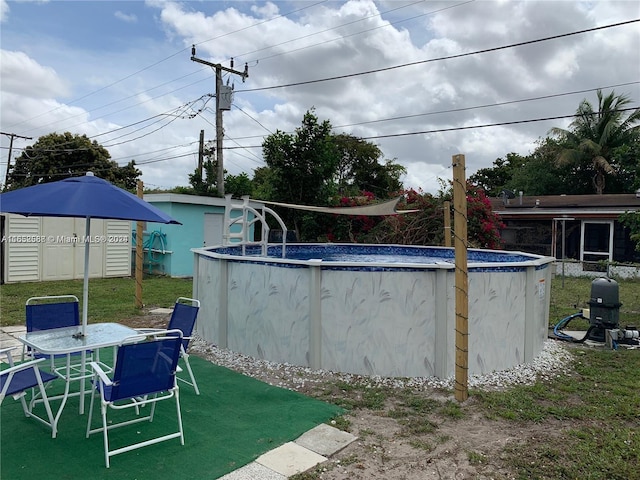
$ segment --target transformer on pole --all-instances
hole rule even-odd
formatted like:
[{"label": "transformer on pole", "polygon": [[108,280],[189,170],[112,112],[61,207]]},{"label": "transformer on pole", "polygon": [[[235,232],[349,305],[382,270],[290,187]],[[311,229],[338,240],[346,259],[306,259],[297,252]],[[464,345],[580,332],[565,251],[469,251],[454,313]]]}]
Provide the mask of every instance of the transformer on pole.
[{"label": "transformer on pole", "polygon": [[223,133],[222,110],[230,110],[232,87],[226,86],[222,84],[222,71],[224,71],[241,76],[243,82],[248,76],[248,64],[245,63],[244,71],[241,72],[233,69],[233,59],[231,59],[231,68],[209,62],[196,57],[196,47],[192,44],[191,56],[191,60],[211,67],[215,69],[216,81],[216,157],[218,169],[217,182],[217,188],[219,195],[224,196],[224,177],[223,154]]}]

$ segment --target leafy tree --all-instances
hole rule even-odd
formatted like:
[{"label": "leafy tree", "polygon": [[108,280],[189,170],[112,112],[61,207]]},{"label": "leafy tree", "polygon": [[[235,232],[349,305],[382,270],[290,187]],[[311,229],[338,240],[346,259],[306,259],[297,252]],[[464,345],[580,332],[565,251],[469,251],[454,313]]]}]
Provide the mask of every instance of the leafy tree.
[{"label": "leafy tree", "polygon": [[627,212],[620,216],[619,219],[622,224],[630,230],[630,238],[635,244],[635,250],[640,253],[640,212],[636,211],[637,212]]},{"label": "leafy tree", "polygon": [[243,172],[236,176],[232,175],[227,175],[225,178],[225,193],[234,195],[236,197],[241,197],[245,195],[251,195],[253,187],[252,181],[247,174]]},{"label": "leafy tree", "polygon": [[390,192],[397,192],[403,188],[399,177],[407,171],[404,167],[388,159],[383,165],[379,161],[383,155],[381,151],[376,145],[356,137],[345,134],[334,135],[334,141],[338,150],[339,158],[335,179],[340,193],[345,196],[354,196],[363,191],[371,192],[377,198],[387,198]]},{"label": "leafy tree", "polygon": [[522,158],[522,162],[519,167],[512,170],[512,177],[507,183],[507,188],[515,193],[521,191],[528,195],[586,194],[590,192],[590,177],[578,168],[570,164],[559,165],[556,160],[559,153],[563,146],[554,139],[546,138],[539,141],[535,150],[529,155]]},{"label": "leafy tree", "polygon": [[415,189],[409,189],[402,192],[403,196],[399,209],[414,209],[419,211],[415,213],[401,214],[387,217],[369,232],[363,241],[371,243],[381,243],[411,245],[439,245],[443,244],[444,232],[443,199]]},{"label": "leafy tree", "polygon": [[[493,167],[481,169],[468,178],[471,183],[480,187],[491,197],[498,197],[503,190],[510,190],[516,194],[520,191],[527,195],[589,194],[593,192],[593,170],[582,164],[559,162],[557,160],[563,150],[567,148],[565,140],[548,137],[539,140],[534,151],[526,157],[511,153],[494,161]],[[640,185],[640,146],[638,141],[612,149],[611,159],[617,174],[609,178],[608,191],[614,193],[633,193]]]},{"label": "leafy tree", "polygon": [[498,197],[503,190],[508,188],[507,186],[513,177],[514,173],[525,164],[527,159],[515,153],[508,153],[505,159],[499,158],[493,162],[493,167],[479,169],[478,171],[469,177],[469,181],[483,189],[490,197]]},{"label": "leafy tree", "polygon": [[[272,172],[269,178],[271,182],[271,200],[306,205],[324,205],[334,192],[334,185],[332,181],[338,162],[337,150],[331,133],[331,124],[327,121],[319,122],[313,111],[306,111],[302,121],[302,126],[296,129],[295,134],[290,134],[280,131],[267,137],[263,144],[263,153],[265,161]],[[299,235],[301,231],[302,213],[289,210],[282,213],[283,219],[288,223],[292,222]]]},{"label": "leafy tree", "polygon": [[[366,242],[368,233],[378,224],[382,221],[381,217],[377,217],[361,215],[356,216],[348,215],[331,215],[330,222],[323,222],[326,226],[326,234],[319,238],[324,241],[335,242],[349,242],[353,243]],[[375,201],[375,195],[371,192],[361,192],[361,194],[353,197],[349,197],[345,196],[340,198],[339,207],[352,207],[368,205]]]},{"label": "leafy tree", "polygon": [[259,167],[254,170],[254,176],[252,180],[252,195],[258,199],[269,200],[275,198],[275,192],[273,191],[274,173],[269,167]]},{"label": "leafy tree", "polygon": [[200,173],[199,169],[196,168],[193,173],[188,176],[190,185],[192,186],[191,194],[205,196],[219,196],[218,190],[216,185],[217,181],[217,166],[214,160],[208,158],[203,161],[203,173]]},{"label": "leafy tree", "polygon": [[[374,197],[387,199],[391,193],[401,190],[400,176],[407,171],[390,159],[380,164],[383,154],[376,145],[350,135],[332,133],[330,121],[320,122],[312,109],[304,114],[301,126],[292,135],[278,131],[263,142],[263,154],[268,167],[256,170],[253,185],[253,193],[257,198],[288,203],[319,206],[336,205],[343,198],[358,197],[364,190]],[[294,226],[301,240],[315,240],[320,237],[326,238],[327,232],[333,221],[330,216],[323,214],[285,210],[281,214],[286,223]]]},{"label": "leafy tree", "polygon": [[623,145],[614,149],[612,152],[613,163],[617,169],[617,175],[609,179],[610,191],[618,193],[633,193],[640,189],[640,141],[635,141],[634,143]]},{"label": "leafy tree", "polygon": [[551,133],[566,144],[557,157],[558,165],[571,165],[591,173],[594,188],[597,194],[603,194],[605,187],[605,180],[607,175],[617,175],[619,168],[615,163],[614,152],[620,147],[637,144],[640,139],[640,117],[640,109],[635,109],[629,114],[625,113],[626,107],[632,102],[626,95],[616,95],[614,91],[605,97],[600,89],[597,93],[598,103],[598,108],[595,112],[590,102],[585,99],[581,102],[569,130],[557,128],[552,129]]},{"label": "leafy tree", "polygon": [[70,177],[83,175],[90,170],[96,175],[130,191],[135,191],[137,180],[142,173],[135,167],[135,161],[131,161],[125,167],[120,167],[116,162],[111,160],[109,152],[95,141],[91,141],[86,135],[76,135],[66,132],[62,134],[53,133],[40,137],[33,145],[26,147],[10,169],[5,190],[11,190],[37,184],[55,181]]}]

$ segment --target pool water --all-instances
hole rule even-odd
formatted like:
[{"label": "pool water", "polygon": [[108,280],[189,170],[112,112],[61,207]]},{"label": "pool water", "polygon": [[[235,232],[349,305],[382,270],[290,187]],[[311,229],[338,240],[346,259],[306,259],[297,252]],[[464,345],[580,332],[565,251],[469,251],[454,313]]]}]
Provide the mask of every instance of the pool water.
[{"label": "pool water", "polygon": [[[321,260],[325,262],[393,264],[434,265],[445,263],[454,264],[454,249],[441,247],[406,246],[390,245],[340,244],[292,244],[286,246],[286,254],[285,259],[305,261],[312,260]],[[468,262],[483,263],[515,263],[532,261],[537,256],[524,254],[520,252],[513,252],[482,250],[468,250]],[[246,247],[245,256],[264,258],[282,258],[282,246],[269,246],[267,257],[262,257],[260,247]],[[241,255],[241,247],[233,247],[216,248],[214,252],[225,255]]]}]

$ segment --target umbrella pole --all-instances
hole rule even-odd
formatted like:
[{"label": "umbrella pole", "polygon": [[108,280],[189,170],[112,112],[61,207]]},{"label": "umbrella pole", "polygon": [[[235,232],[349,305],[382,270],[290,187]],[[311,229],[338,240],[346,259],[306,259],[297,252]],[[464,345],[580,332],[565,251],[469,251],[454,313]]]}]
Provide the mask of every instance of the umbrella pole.
[{"label": "umbrella pole", "polygon": [[[90,237],[90,222],[91,218],[87,215],[86,219],[85,234],[84,270],[83,293],[83,307],[82,330],[82,335],[84,338],[86,331],[86,327],[88,323],[88,291],[90,247],[91,246]],[[79,409],[81,415],[84,413],[85,371],[86,373],[86,351],[81,351],[81,360],[80,401]]]},{"label": "umbrella pole", "polygon": [[90,241],[90,217],[86,217],[85,236],[84,268],[83,297],[82,332],[82,336],[84,336],[88,322],[88,291],[89,269],[89,258],[91,242]]}]

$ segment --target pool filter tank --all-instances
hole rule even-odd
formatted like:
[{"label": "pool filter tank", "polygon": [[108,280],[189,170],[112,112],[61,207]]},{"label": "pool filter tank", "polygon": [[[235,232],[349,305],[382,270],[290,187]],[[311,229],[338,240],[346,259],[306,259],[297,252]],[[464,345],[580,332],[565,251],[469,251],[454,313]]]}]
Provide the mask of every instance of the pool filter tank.
[{"label": "pool filter tank", "polygon": [[617,329],[619,324],[619,311],[621,304],[619,301],[619,290],[617,282],[609,278],[598,278],[592,281],[590,299],[588,303],[590,307],[589,316],[590,326],[589,340],[605,342],[605,330]]}]

